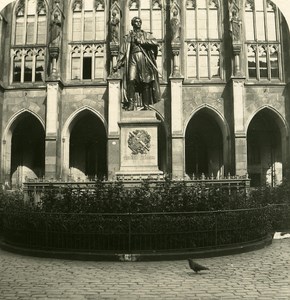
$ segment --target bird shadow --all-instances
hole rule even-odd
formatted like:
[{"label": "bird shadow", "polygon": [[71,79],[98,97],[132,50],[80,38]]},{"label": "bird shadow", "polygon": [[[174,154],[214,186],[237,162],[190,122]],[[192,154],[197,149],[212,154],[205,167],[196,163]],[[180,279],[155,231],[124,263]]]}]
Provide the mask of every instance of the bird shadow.
[{"label": "bird shadow", "polygon": [[199,276],[207,273],[200,273],[192,272],[188,272],[186,273],[190,276]]}]

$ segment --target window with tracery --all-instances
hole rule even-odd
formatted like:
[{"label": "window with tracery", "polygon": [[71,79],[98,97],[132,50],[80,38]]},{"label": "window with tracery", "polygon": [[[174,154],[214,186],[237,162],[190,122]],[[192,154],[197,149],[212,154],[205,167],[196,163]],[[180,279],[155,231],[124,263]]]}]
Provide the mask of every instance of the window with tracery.
[{"label": "window with tracery", "polygon": [[220,67],[221,56],[220,17],[220,9],[218,0],[186,0],[185,21],[185,33],[186,49],[185,47],[187,61],[186,76],[188,79],[199,80],[209,80],[217,78],[221,78],[221,65]]},{"label": "window with tracery", "polygon": [[163,6],[164,4],[162,0],[128,0],[128,7],[129,9],[127,27],[126,33],[132,29],[131,22],[132,19],[137,16],[141,18],[142,22],[142,30],[153,33],[153,36],[157,39],[159,46],[156,62],[160,74],[163,74],[163,69],[162,67],[163,63],[164,41],[164,19]]},{"label": "window with tracery", "polygon": [[19,0],[16,4],[14,14],[14,26],[11,51],[12,63],[12,82],[16,82],[20,83],[27,82],[40,82],[44,81],[45,60],[46,52],[47,28],[47,8],[44,0]]},{"label": "window with tracery", "polygon": [[246,39],[247,51],[248,73],[248,79],[267,80],[280,79],[282,78],[281,59],[281,47],[279,29],[279,15],[276,6],[269,0],[247,0],[245,6],[245,23]]},{"label": "window with tracery", "polygon": [[106,69],[105,55],[106,51],[105,47],[106,45],[105,41],[106,37],[106,19],[105,0],[72,0],[71,38],[70,49],[71,73],[70,75],[72,80],[93,80],[104,81],[106,76],[105,68]]}]

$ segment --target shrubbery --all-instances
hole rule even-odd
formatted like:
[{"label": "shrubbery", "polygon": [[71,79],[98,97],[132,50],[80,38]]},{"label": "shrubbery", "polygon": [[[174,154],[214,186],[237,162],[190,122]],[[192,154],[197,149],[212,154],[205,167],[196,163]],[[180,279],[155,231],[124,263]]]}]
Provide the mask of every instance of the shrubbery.
[{"label": "shrubbery", "polygon": [[[104,243],[111,244],[114,249],[116,242],[122,238],[122,243],[127,243],[128,225],[133,234],[131,241],[132,245],[136,243],[143,249],[149,249],[175,247],[185,247],[185,248],[214,246],[245,242],[261,238],[272,231],[290,227],[289,196],[289,184],[284,184],[275,188],[263,187],[247,192],[243,189],[230,191],[226,188],[218,188],[199,185],[188,187],[184,181],[174,181],[166,180],[158,183],[145,180],[139,187],[125,188],[121,182],[103,183],[98,181],[93,188],[86,189],[69,186],[62,188],[54,188],[46,189],[39,201],[35,203],[34,194],[27,198],[20,192],[5,192],[0,194],[0,205],[5,211],[5,226],[10,229],[8,238],[12,243],[25,244],[27,240],[43,247],[48,247],[47,240],[51,241],[50,247],[58,247],[59,243],[64,243],[64,238],[57,236],[58,231],[67,234],[65,242],[71,249],[77,234],[77,240],[84,239],[82,244],[91,243],[86,240],[97,234],[98,240],[94,247],[99,247]],[[149,245],[144,238],[147,233],[151,233],[151,241]],[[48,239],[47,230],[56,234]],[[189,215],[182,212],[197,212]],[[107,242],[110,234],[113,241]],[[134,232],[142,234],[139,237]],[[112,213],[116,216],[106,215]],[[163,212],[169,214],[157,214]],[[167,240],[161,239],[167,236]],[[173,215],[169,213],[178,213]]]},{"label": "shrubbery", "polygon": [[141,185],[133,188],[125,188],[121,182],[116,182],[104,184],[98,181],[93,189],[73,188],[69,186],[61,189],[57,188],[48,190],[44,193],[38,205],[39,209],[44,212],[83,213],[124,213],[133,212],[131,213],[170,212],[203,211],[225,210],[241,208],[255,207],[256,203],[248,197],[244,189],[230,191],[226,188],[208,188],[200,185],[196,186],[186,186],[186,183],[182,181],[171,181],[167,180],[154,185],[149,181],[143,181]]}]

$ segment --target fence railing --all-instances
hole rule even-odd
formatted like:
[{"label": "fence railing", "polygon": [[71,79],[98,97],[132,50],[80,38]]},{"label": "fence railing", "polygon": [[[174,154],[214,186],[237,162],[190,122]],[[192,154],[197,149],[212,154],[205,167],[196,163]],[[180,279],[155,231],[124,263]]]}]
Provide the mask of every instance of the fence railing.
[{"label": "fence railing", "polygon": [[270,213],[269,217],[271,221],[272,229],[274,231],[281,231],[290,230],[290,205],[284,204],[273,204],[269,206],[269,209]]},{"label": "fence railing", "polygon": [[268,207],[261,208],[219,211],[196,212],[126,213],[121,214],[107,213],[99,214],[49,213],[15,212],[5,213],[3,217],[3,233],[6,243],[23,247],[52,250],[127,253],[138,253],[178,251],[187,251],[218,248],[253,242],[264,239],[270,233],[269,214]]},{"label": "fence railing", "polygon": [[[23,185],[23,190],[25,194],[31,196],[33,195],[36,200],[39,200],[42,194],[44,194],[48,190],[55,189],[59,189],[67,187],[78,189],[89,189],[94,190],[97,181],[74,181],[52,180],[36,179],[34,180],[27,180]],[[175,182],[183,182],[187,186],[195,186],[199,185],[205,188],[221,188],[226,189],[230,192],[236,190],[245,190],[247,191],[250,187],[250,179],[244,176],[241,177],[237,176],[229,176],[227,177],[222,177],[218,178],[210,177],[204,177],[191,179],[177,180]],[[125,188],[133,188],[141,185],[143,179],[137,180],[129,180],[124,181],[120,181]],[[153,188],[159,185],[164,181],[161,177],[160,180],[149,180],[149,186]],[[102,184],[106,186],[114,185],[117,181],[103,181]]]},{"label": "fence railing", "polygon": [[1,238],[3,231],[3,214],[4,216],[3,210],[4,209],[0,208],[0,238]]}]

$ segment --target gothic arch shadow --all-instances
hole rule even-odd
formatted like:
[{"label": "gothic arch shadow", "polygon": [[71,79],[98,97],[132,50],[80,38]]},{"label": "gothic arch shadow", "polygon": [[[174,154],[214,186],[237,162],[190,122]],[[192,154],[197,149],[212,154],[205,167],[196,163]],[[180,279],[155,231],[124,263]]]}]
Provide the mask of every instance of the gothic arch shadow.
[{"label": "gothic arch shadow", "polygon": [[87,107],[83,107],[72,114],[67,120],[63,128],[62,135],[62,164],[61,177],[64,179],[78,180],[80,179],[85,180],[99,178],[97,179],[102,179],[107,176],[107,128],[101,115],[93,109]]},{"label": "gothic arch shadow", "polygon": [[11,183],[13,187],[17,186],[21,186],[24,181],[28,178],[40,178],[44,176],[45,164],[45,132],[43,120],[37,115],[31,111],[24,109],[11,117],[7,125],[3,135],[3,147],[2,151],[3,155],[2,159],[3,167],[3,177],[5,181]]},{"label": "gothic arch shadow", "polygon": [[186,174],[190,176],[201,176],[202,174],[209,176],[220,177],[226,175],[229,169],[230,161],[230,146],[229,129],[226,121],[219,112],[214,109],[214,108],[207,105],[203,105],[193,112],[187,122],[185,132],[185,166]]},{"label": "gothic arch shadow", "polygon": [[267,106],[263,106],[252,115],[247,124],[247,143],[248,171],[252,186],[258,186],[268,184],[274,186],[282,182],[285,166],[287,162],[287,143],[289,131],[288,125],[285,119],[275,110],[271,107]]}]

